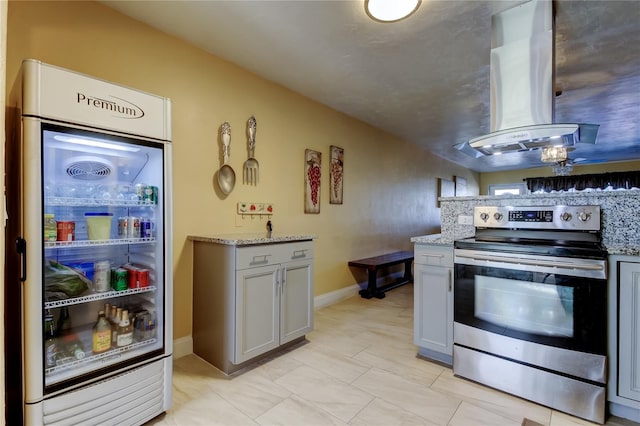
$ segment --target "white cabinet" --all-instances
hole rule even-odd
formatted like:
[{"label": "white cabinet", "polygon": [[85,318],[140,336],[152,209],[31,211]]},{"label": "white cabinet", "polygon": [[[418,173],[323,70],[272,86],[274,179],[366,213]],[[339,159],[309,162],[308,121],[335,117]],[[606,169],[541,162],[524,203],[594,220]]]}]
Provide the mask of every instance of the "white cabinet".
[{"label": "white cabinet", "polygon": [[448,364],[452,364],[453,342],[453,245],[436,245],[416,244],[414,248],[414,342],[419,348],[419,354]]},{"label": "white cabinet", "polygon": [[640,257],[624,256],[610,256],[609,309],[609,338],[610,374],[608,388],[608,398],[610,402],[610,410],[612,414],[640,422]]},{"label": "white cabinet", "polygon": [[194,352],[223,371],[229,373],[236,371],[258,356],[271,352],[287,344],[298,343],[313,327],[313,241],[243,246],[238,246],[194,241],[194,295],[193,330]]},{"label": "white cabinet", "polygon": [[312,284],[313,268],[310,258],[305,260],[238,270],[236,276],[236,307],[235,352],[234,363],[239,364],[291,341],[303,336],[313,328],[313,288]]},{"label": "white cabinet", "polygon": [[244,362],[256,356],[278,347],[280,342],[278,325],[280,308],[279,287],[279,280],[280,270],[278,266],[267,266],[237,271],[236,279],[235,324],[235,352],[232,358],[235,365]]}]

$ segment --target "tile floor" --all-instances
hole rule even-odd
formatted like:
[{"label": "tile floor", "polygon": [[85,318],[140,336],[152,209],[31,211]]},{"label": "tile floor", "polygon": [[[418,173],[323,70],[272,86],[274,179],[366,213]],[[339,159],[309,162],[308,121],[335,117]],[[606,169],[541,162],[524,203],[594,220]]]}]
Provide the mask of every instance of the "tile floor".
[{"label": "tile floor", "polygon": [[[594,425],[588,422],[454,376],[451,369],[416,357],[417,349],[413,344],[413,286],[406,285],[387,293],[386,299],[366,300],[356,296],[315,312],[315,330],[307,336],[308,342],[282,354],[261,362],[230,379],[194,354],[174,361],[173,406],[167,413],[152,420],[147,425],[417,425],[442,425],[459,426],[482,425],[507,425],[520,426],[525,418],[543,425]],[[638,425],[623,419],[610,418],[607,425]]]}]

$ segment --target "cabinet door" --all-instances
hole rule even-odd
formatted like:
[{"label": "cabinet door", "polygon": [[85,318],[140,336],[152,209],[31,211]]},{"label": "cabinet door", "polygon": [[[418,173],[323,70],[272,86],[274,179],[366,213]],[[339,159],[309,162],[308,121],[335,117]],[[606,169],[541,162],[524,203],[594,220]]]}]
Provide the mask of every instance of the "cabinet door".
[{"label": "cabinet door", "polygon": [[414,269],[414,343],[418,346],[452,356],[453,326],[453,291],[452,268],[438,267],[415,264]]},{"label": "cabinet door", "polygon": [[640,401],[640,273],[640,263],[620,262],[619,289],[619,347],[618,394],[623,397]]},{"label": "cabinet door", "polygon": [[281,313],[280,322],[281,344],[288,342],[304,335],[313,329],[313,268],[311,260],[296,262],[290,262],[283,265],[283,277],[281,301]]},{"label": "cabinet door", "polygon": [[241,270],[237,271],[236,283],[235,348],[234,364],[238,364],[279,346],[279,285],[278,280],[280,268],[278,264],[261,267]]}]

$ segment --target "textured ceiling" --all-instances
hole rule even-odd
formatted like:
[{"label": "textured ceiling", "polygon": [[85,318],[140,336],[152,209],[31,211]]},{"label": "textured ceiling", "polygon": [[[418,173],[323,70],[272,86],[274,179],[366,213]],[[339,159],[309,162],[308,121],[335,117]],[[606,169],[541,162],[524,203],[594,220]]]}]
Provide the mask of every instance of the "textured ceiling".
[{"label": "textured ceiling", "polygon": [[[266,78],[431,151],[435,154],[474,170],[483,172],[541,167],[540,152],[515,153],[475,159],[455,149],[455,145],[489,132],[490,118],[489,68],[491,36],[491,15],[523,1],[439,1],[423,0],[420,9],[407,20],[385,24],[372,21],[365,14],[362,1],[334,0],[264,1],[112,1],[104,0],[103,4],[188,42]],[[640,1],[577,1],[561,0],[554,2],[556,21],[556,88],[563,92],[556,98],[555,121],[600,124],[596,145],[578,144],[569,156],[582,164],[640,159]]]}]

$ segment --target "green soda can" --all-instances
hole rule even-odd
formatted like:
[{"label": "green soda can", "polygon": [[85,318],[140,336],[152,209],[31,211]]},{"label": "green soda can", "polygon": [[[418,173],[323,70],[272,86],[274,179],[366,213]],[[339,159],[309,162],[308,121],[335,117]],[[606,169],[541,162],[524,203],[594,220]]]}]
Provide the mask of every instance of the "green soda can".
[{"label": "green soda can", "polygon": [[143,201],[147,204],[157,204],[158,202],[158,187],[156,186],[147,186],[144,188],[144,192]]},{"label": "green soda can", "polygon": [[127,270],[123,268],[118,268],[113,270],[112,271],[112,288],[117,291],[122,291],[128,289],[127,280]]}]

